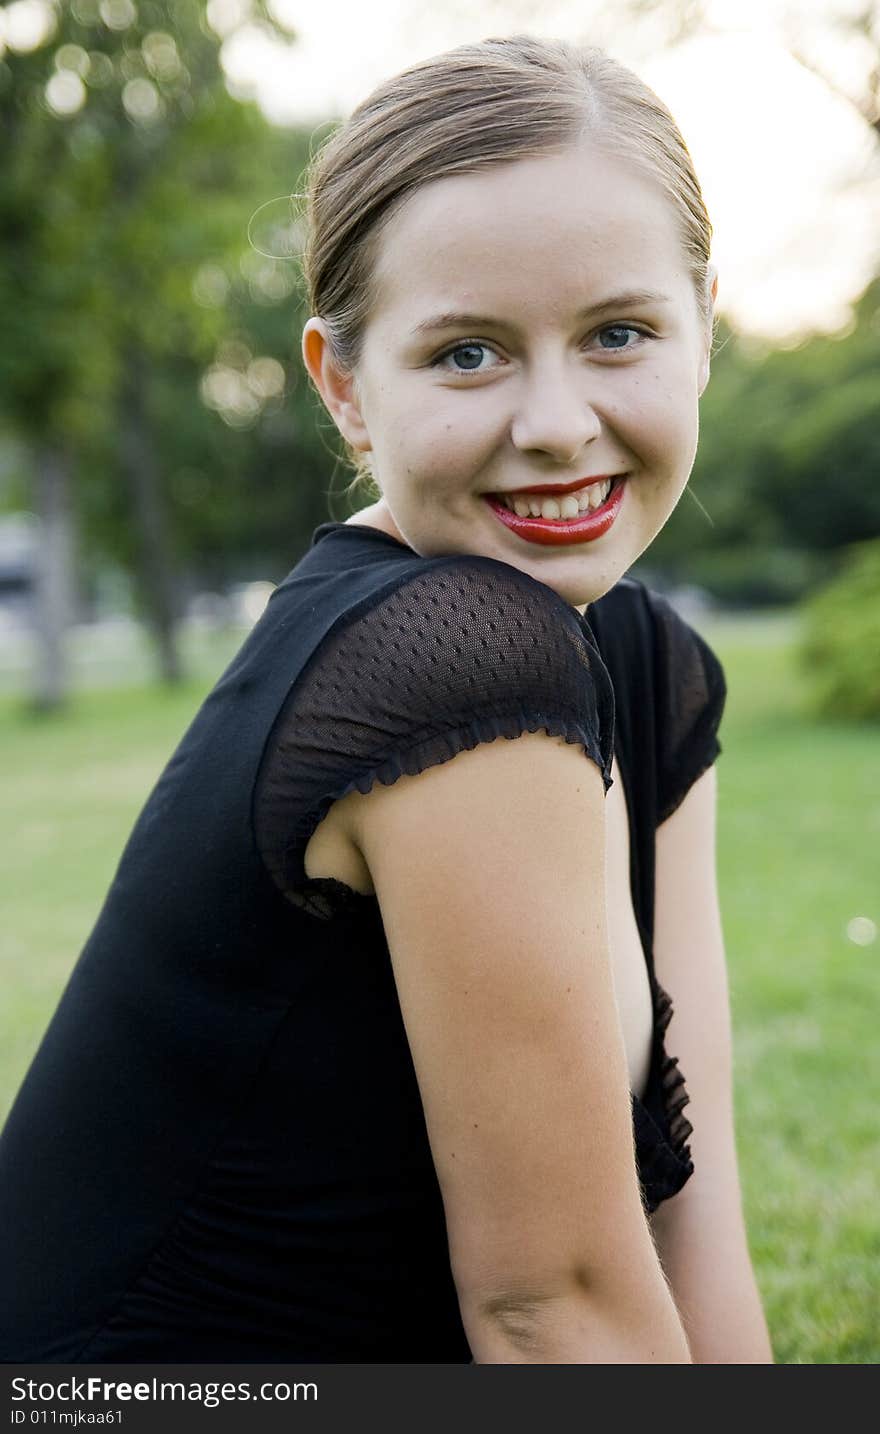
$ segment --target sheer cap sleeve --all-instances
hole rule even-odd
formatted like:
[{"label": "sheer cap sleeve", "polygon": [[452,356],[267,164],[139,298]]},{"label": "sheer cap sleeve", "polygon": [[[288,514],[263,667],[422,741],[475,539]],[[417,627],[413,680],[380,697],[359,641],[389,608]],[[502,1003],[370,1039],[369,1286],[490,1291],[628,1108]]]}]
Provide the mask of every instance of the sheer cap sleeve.
[{"label": "sheer cap sleeve", "polygon": [[614,709],[612,683],[585,620],[553,590],[504,562],[473,555],[431,560],[369,606],[345,615],[321,642],[285,700],[268,739],[255,786],[253,812],[255,838],[267,870],[286,898],[314,915],[332,915],[332,903],[314,897],[342,884],[305,877],[304,855],[308,840],[334,801],[355,790],[366,794],[377,780],[385,785],[446,761],[480,743],[542,729],[582,746],[585,755],[600,768],[606,790],[611,785]]},{"label": "sheer cap sleeve", "polygon": [[681,804],[690,788],[715,760],[722,750],[718,733],[726,697],[726,681],[721,663],[706,641],[678,614],[668,600],[655,592],[647,590],[654,620],[658,655],[657,686],[657,826],[666,820]]}]

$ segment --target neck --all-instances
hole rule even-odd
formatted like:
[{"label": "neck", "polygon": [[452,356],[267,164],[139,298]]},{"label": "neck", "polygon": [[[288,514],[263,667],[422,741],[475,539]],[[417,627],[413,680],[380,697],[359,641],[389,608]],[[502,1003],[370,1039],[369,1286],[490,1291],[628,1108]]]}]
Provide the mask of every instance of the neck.
[{"label": "neck", "polygon": [[[383,500],[378,501],[360,510],[344,521],[349,524],[374,528],[385,533],[401,542],[405,542]],[[588,617],[589,603],[573,605],[576,611],[583,617]]]}]

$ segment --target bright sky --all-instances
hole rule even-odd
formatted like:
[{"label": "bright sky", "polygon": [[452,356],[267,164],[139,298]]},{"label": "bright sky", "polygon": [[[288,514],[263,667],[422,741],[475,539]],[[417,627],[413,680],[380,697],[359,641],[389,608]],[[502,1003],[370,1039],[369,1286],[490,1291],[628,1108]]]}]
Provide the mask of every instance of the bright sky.
[{"label": "bright sky", "polygon": [[[790,56],[786,33],[836,81],[857,88],[870,63],[870,49],[844,42],[834,21],[859,7],[854,0],[705,0],[711,34],[670,48],[664,20],[675,4],[657,4],[644,19],[623,18],[622,8],[592,0],[482,0],[476,7],[465,0],[272,0],[278,18],[296,29],[297,40],[286,48],[247,24],[225,42],[224,61],[236,89],[256,94],[269,117],[279,122],[310,121],[347,113],[381,79],[427,55],[471,39],[524,30],[600,44],[639,73],[671,108],[692,152],[715,230],[713,258],[720,271],[718,306],[746,331],[786,341],[812,331],[839,329],[877,266],[880,225],[880,150],[856,112]],[[242,17],[248,0],[210,0],[216,21]]]},{"label": "bright sky", "polygon": [[[522,30],[599,44],[642,76],[670,107],[692,152],[715,231],[713,257],[719,271],[718,308],[744,331],[781,342],[846,326],[850,308],[880,264],[880,146],[854,108],[792,56],[797,49],[846,92],[865,93],[870,68],[880,53],[880,22],[873,42],[855,40],[843,21],[864,7],[865,0],[703,0],[705,22],[700,37],[674,44],[669,19],[687,0],[654,0],[634,19],[625,0],[382,0],[268,0],[277,19],[297,36],[287,45],[249,21],[252,0],[207,0],[208,18],[225,40],[222,55],[232,91],[256,98],[275,122],[313,124],[346,114],[382,79],[411,63],[467,40]],[[0,48],[33,49],[50,31],[51,0],[13,0],[0,8]],[[87,100],[76,57],[58,52],[46,95],[58,115],[73,115]],[[136,15],[136,0],[100,0],[100,15],[115,31],[127,28]],[[157,102],[152,84],[138,79],[127,86],[123,97],[134,118],[144,120],[147,101]]]}]

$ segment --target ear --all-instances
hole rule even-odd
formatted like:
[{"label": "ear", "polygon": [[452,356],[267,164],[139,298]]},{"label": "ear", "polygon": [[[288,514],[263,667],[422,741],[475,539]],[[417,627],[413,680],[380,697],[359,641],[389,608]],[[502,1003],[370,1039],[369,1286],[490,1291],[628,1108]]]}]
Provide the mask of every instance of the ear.
[{"label": "ear", "polygon": [[[707,332],[704,339],[704,347],[700,365],[698,384],[698,392],[701,397],[709,382],[711,359],[711,351],[713,336],[713,325],[710,317]],[[716,268],[713,264],[709,264],[707,270],[707,279],[711,301],[711,314],[714,315],[714,307],[717,296],[718,280],[718,273]]]},{"label": "ear", "polygon": [[361,410],[355,376],[340,367],[334,357],[328,329],[323,319],[312,316],[305,324],[302,339],[302,354],[305,365],[329,413],[343,437],[356,451],[369,452],[372,447]]}]

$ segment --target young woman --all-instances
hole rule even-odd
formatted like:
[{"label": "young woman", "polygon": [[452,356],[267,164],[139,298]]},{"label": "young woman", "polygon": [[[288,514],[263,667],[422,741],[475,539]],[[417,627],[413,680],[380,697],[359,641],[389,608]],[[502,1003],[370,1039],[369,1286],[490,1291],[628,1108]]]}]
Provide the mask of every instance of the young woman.
[{"label": "young woman", "polygon": [[306,368],[377,500],[345,522],[324,523],[195,719],[138,819],[105,904],[15,1106],[2,1141],[3,1357],[9,1360],[597,1363],[771,1362],[770,1348],[744,1234],[733,1125],[729,1008],[714,866],[715,760],[725,681],[713,652],[665,601],[625,574],[673,512],[692,469],[714,330],[710,227],[689,155],[668,110],[635,76],[599,51],[519,36],[463,47],[414,67],[378,88],[319,152],[310,171],[308,269],[312,310],[302,341]]}]

